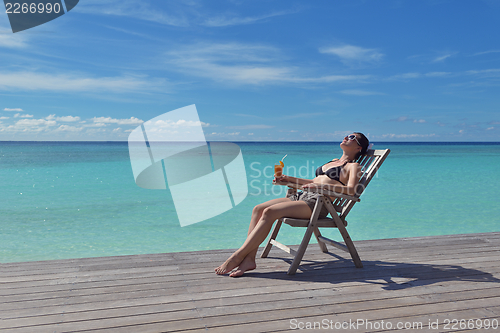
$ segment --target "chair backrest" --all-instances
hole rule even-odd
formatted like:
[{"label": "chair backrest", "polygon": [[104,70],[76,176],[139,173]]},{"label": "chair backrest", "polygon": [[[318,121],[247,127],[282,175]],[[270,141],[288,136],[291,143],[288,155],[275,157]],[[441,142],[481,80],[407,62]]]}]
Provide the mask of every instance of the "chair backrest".
[{"label": "chair backrest", "polygon": [[[384,161],[390,152],[390,149],[380,150],[376,150],[370,149],[363,155],[359,157],[357,161],[360,165],[362,169],[362,173],[360,177],[358,186],[355,197],[359,197],[363,192],[373,178]],[[340,217],[344,220],[346,216],[349,212],[355,203],[355,201],[347,199],[336,199],[333,203],[335,209],[339,212],[341,212]]]}]

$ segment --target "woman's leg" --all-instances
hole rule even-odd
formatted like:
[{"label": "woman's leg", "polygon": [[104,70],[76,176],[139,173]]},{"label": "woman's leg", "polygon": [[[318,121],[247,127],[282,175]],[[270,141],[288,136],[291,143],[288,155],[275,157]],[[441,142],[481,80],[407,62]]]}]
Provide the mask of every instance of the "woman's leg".
[{"label": "woman's leg", "polygon": [[[278,203],[287,202],[291,202],[291,200],[287,198],[276,198],[278,199],[273,199],[255,206],[253,210],[247,236],[248,237],[251,233],[261,218],[264,211],[267,208]],[[256,268],[256,255],[258,251],[258,248],[256,248],[247,255],[239,265],[237,270],[229,275],[233,277],[240,276],[246,271],[252,270]],[[220,266],[215,269],[216,272]]]},{"label": "woman's leg", "polygon": [[273,199],[255,206],[252,212],[252,214],[248,232],[247,237],[251,233],[257,224],[259,220],[260,220],[265,209],[273,205],[280,203],[286,202],[290,202],[292,201],[288,198],[276,198],[278,199]]},{"label": "woman's leg", "polygon": [[[253,255],[254,257],[259,245],[263,242],[269,233],[275,220],[284,216],[305,219],[310,218],[312,212],[309,206],[304,201],[282,201],[264,208],[259,219],[249,234],[244,244],[227,259],[225,263],[215,269],[217,274],[226,274],[242,264],[247,255]],[[236,273],[230,276],[237,276]]]}]

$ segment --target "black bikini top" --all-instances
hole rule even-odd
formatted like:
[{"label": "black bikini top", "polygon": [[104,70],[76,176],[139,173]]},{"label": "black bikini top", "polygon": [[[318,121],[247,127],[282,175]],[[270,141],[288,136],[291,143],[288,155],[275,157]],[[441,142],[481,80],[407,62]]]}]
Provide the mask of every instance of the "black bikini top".
[{"label": "black bikini top", "polygon": [[325,175],[329,177],[331,179],[339,182],[343,185],[345,186],[345,184],[340,181],[340,176],[342,169],[345,165],[348,162],[346,162],[342,165],[330,168],[325,173],[322,168],[322,167],[329,162],[328,162],[317,168],[315,172],[316,176]]}]

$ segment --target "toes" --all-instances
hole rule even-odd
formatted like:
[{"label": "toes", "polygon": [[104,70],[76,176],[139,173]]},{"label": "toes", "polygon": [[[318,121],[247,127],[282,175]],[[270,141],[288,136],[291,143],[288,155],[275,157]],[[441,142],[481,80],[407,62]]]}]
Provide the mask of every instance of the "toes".
[{"label": "toes", "polygon": [[238,267],[239,264],[237,259],[231,258],[230,258],[223,264],[215,269],[216,274],[221,275],[223,275],[229,273],[233,270]]},{"label": "toes", "polygon": [[241,270],[237,270],[233,272],[228,276],[233,277],[238,277],[243,275],[244,273],[245,272]]},{"label": "toes", "polygon": [[233,269],[228,269],[228,265],[224,264],[215,269],[216,274],[221,275],[223,275],[228,273]]},{"label": "toes", "polygon": [[225,270],[220,268],[220,269],[215,270],[216,274],[221,275],[227,274],[226,273],[226,271]]}]

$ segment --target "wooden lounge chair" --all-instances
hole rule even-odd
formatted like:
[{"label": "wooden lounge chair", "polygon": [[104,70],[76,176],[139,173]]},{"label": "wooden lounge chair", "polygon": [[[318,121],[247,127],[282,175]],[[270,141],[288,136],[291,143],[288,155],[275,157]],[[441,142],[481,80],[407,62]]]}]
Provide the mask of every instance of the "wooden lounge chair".
[{"label": "wooden lounge chair", "polygon": [[[372,179],[390,152],[390,149],[380,150],[369,149],[366,154],[361,156],[357,162],[362,166],[362,174],[360,178],[358,188],[354,196],[347,195],[325,190],[309,190],[323,195],[318,198],[311,217],[309,220],[302,219],[286,218],[279,219],[274,227],[270,237],[261,255],[262,258],[267,257],[273,245],[293,255],[294,259],[289,269],[287,274],[294,275],[303,257],[313,232],[317,239],[320,248],[322,252],[328,252],[326,244],[328,244],[345,251],[349,252],[356,267],[361,268],[362,263],[355,247],[346,229],[347,224],[346,217],[356,202],[360,201],[359,197]],[[297,251],[276,241],[276,238],[283,222],[293,227],[303,227],[307,228],[301,243]],[[322,236],[318,228],[337,228],[344,239],[344,244],[332,240]],[[327,217],[323,219],[318,219],[319,214],[323,205],[326,205],[331,217]],[[289,184],[288,194],[296,192],[297,189]],[[332,202],[330,197],[335,198]]]}]

